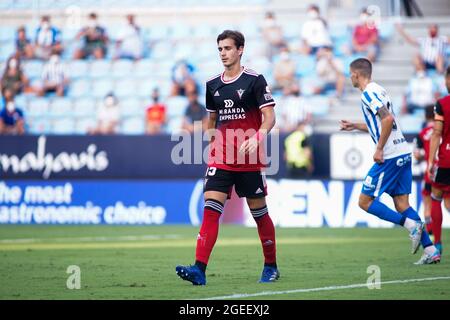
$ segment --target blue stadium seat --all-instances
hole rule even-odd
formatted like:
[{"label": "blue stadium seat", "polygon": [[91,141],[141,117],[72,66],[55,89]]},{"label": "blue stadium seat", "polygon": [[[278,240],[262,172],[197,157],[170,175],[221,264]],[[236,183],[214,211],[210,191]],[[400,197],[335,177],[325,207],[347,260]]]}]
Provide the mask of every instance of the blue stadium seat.
[{"label": "blue stadium seat", "polygon": [[322,116],[327,114],[329,110],[330,105],[329,98],[324,96],[316,95],[317,96],[313,96],[305,98],[306,99],[306,103],[309,107],[309,109],[313,115],[318,116]]},{"label": "blue stadium seat", "polygon": [[297,76],[302,77],[310,76],[315,74],[315,69],[316,61],[314,57],[309,55],[296,55],[295,58],[297,65],[297,73],[296,71]]},{"label": "blue stadium seat", "polygon": [[106,77],[110,76],[111,64],[109,61],[105,60],[94,60],[91,65],[90,74],[91,78],[97,78]]},{"label": "blue stadium seat", "polygon": [[28,129],[27,131],[31,134],[39,135],[40,134],[46,134],[50,133],[51,127],[51,122],[48,118],[36,117],[32,118],[26,117],[26,125]]},{"label": "blue stadium seat", "polygon": [[69,89],[68,94],[69,97],[78,98],[89,96],[92,94],[92,89],[91,82],[85,78],[81,78],[83,79],[76,80],[71,82]]},{"label": "blue stadium seat", "polygon": [[57,119],[53,121],[51,129],[51,133],[60,135],[64,135],[73,134],[75,130],[75,122],[74,118],[68,117],[64,117],[66,118]]},{"label": "blue stadium seat", "polygon": [[74,131],[75,134],[80,134],[82,135],[88,133],[88,131],[96,126],[96,118],[94,117],[83,117],[85,118],[80,118],[76,120]]},{"label": "blue stadium seat", "polygon": [[193,31],[191,26],[186,24],[182,22],[179,22],[182,20],[179,20],[175,22],[175,23],[171,25],[170,32],[170,38],[174,40],[179,40],[186,39],[192,36],[192,31]]},{"label": "blue stadium seat", "polygon": [[114,91],[114,85],[113,80],[112,80],[108,78],[104,78],[106,79],[98,80],[93,82],[92,91],[92,95],[97,98],[102,98],[106,96],[109,93]]},{"label": "blue stadium seat", "polygon": [[0,41],[13,43],[14,45],[14,40],[16,37],[16,33],[17,27],[13,26],[0,26]]},{"label": "blue stadium seat", "polygon": [[121,131],[122,134],[137,135],[144,134],[145,132],[145,121],[143,117],[131,117],[126,119],[122,120]]},{"label": "blue stadium seat", "polygon": [[6,60],[15,53],[15,46],[14,42],[4,42],[0,44],[0,61],[2,61]]},{"label": "blue stadium seat", "polygon": [[71,79],[89,77],[89,62],[88,62],[84,60],[73,60],[71,61],[70,61],[68,66],[69,76]]},{"label": "blue stadium seat", "polygon": [[148,32],[148,36],[151,41],[156,41],[167,38],[169,34],[169,30],[168,26],[164,25],[156,24],[154,26],[150,27],[150,29],[146,32]]},{"label": "blue stadium seat", "polygon": [[137,96],[141,98],[145,98],[149,99],[152,93],[153,88],[158,87],[158,83],[154,80],[150,78],[141,78],[143,79],[139,79],[136,91]]},{"label": "blue stadium seat", "polygon": [[73,108],[73,113],[75,117],[81,117],[79,118],[86,117],[96,115],[97,109],[97,104],[96,99],[88,97],[84,97],[86,98],[81,98],[74,101]]},{"label": "blue stadium seat", "polygon": [[188,101],[186,97],[176,96],[175,97],[171,97],[165,100],[165,102],[167,109],[167,116],[170,117],[176,117],[183,116],[185,112],[186,108],[188,104]]},{"label": "blue stadium seat", "polygon": [[202,39],[204,40],[208,38],[214,38],[217,36],[215,32],[215,28],[213,26],[203,23],[202,24],[195,26],[194,26],[192,31],[193,37]]},{"label": "blue stadium seat", "polygon": [[52,103],[50,105],[49,112],[51,117],[63,117],[72,116],[73,114],[72,103],[71,99],[58,97],[58,98],[53,99]]},{"label": "blue stadium seat", "polygon": [[151,53],[151,58],[160,60],[164,60],[168,58],[173,57],[173,53],[174,55],[172,44],[168,41],[161,41],[154,45],[154,46]]},{"label": "blue stadium seat", "polygon": [[32,117],[46,116],[48,112],[49,108],[49,100],[46,98],[33,98],[32,100],[31,98],[26,109],[28,110],[28,114],[31,118]]},{"label": "blue stadium seat", "polygon": [[155,62],[150,59],[143,59],[138,61],[137,61],[134,68],[134,76],[141,77],[148,77],[152,76],[152,71],[153,73]]},{"label": "blue stadium seat", "polygon": [[22,66],[23,70],[23,71],[27,77],[32,78],[41,78],[42,74],[42,71],[44,67],[44,63],[42,61],[38,60],[29,60],[24,62]]},{"label": "blue stadium seat", "polygon": [[132,61],[128,60],[116,60],[118,61],[114,61],[112,65],[111,74],[113,77],[120,78],[134,74],[134,64]]},{"label": "blue stadium seat", "polygon": [[414,134],[419,133],[422,128],[423,122],[423,117],[418,116],[413,114],[414,115],[412,115],[406,114],[408,115],[403,115],[397,118],[400,123],[400,126],[402,130],[403,133],[410,134]]},{"label": "blue stadium seat", "polygon": [[378,25],[379,35],[381,40],[384,41],[388,41],[393,35],[395,30],[394,27],[393,23],[389,21],[383,21]]},{"label": "blue stadium seat", "polygon": [[120,99],[129,97],[137,95],[136,94],[137,84],[132,77],[128,77],[130,78],[125,78],[116,82],[114,92],[116,96]]},{"label": "blue stadium seat", "polygon": [[132,116],[144,117],[145,113],[145,106],[140,99],[139,99],[135,97],[126,99],[120,101],[121,116],[126,117],[134,117]]},{"label": "blue stadium seat", "polygon": [[167,133],[170,133],[168,134],[179,132],[181,129],[183,118],[184,117],[178,116],[180,117],[175,117],[169,118],[168,123],[166,129]]}]

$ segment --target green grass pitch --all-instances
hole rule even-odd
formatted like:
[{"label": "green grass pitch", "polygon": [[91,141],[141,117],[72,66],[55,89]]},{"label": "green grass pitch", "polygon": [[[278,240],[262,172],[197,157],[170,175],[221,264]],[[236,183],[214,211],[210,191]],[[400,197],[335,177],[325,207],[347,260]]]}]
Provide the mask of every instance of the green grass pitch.
[{"label": "green grass pitch", "polygon": [[[267,284],[257,284],[263,265],[262,252],[256,229],[237,226],[222,225],[207,271],[207,286],[198,287],[178,278],[175,273],[176,264],[193,264],[198,227],[178,226],[15,226],[2,225],[0,231],[0,299],[197,299],[232,296],[245,299],[450,299],[450,264],[445,249],[441,264],[418,266],[412,264],[419,259],[422,249],[415,255],[410,254],[410,243],[407,232],[402,228],[386,229],[373,229],[365,228],[343,229],[320,228],[301,229],[295,228],[277,229],[277,242],[278,261],[281,277],[277,283]],[[67,289],[66,282],[69,276],[66,269],[72,265],[78,266],[81,271],[81,289]],[[367,273],[367,268],[373,264],[380,268],[381,288],[370,290],[364,285],[371,274]],[[443,232],[444,243],[450,236],[450,229]],[[252,295],[264,292],[260,297]]]}]

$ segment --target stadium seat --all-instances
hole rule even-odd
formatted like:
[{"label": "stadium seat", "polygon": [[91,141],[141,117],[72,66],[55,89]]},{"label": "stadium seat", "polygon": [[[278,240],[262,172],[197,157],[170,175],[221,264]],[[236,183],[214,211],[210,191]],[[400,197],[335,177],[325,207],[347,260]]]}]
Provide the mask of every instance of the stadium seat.
[{"label": "stadium seat", "polygon": [[41,78],[44,64],[42,61],[38,60],[28,60],[30,61],[25,61],[22,66],[24,72],[27,77],[32,78]]},{"label": "stadium seat", "polygon": [[171,97],[167,99],[166,99],[165,103],[167,108],[167,116],[170,117],[176,117],[183,116],[185,112],[186,108],[188,104],[188,101],[186,97],[178,96],[174,96],[176,97]]},{"label": "stadium seat", "polygon": [[409,115],[403,115],[399,117],[398,118],[399,123],[403,133],[408,134],[415,134],[419,133],[422,128],[423,122],[423,116],[421,117],[413,114],[411,115],[407,114]]},{"label": "stadium seat", "polygon": [[130,78],[125,78],[116,82],[115,87],[114,94],[120,99],[126,98],[129,97],[134,96],[136,95],[137,83],[135,82],[133,77],[128,77]]},{"label": "stadium seat", "polygon": [[68,135],[73,133],[75,129],[75,121],[73,118],[69,117],[64,117],[66,118],[57,119],[53,121],[51,129],[51,133],[53,134],[64,135]]},{"label": "stadium seat", "polygon": [[96,126],[96,118],[94,117],[87,117],[83,118],[77,119],[75,126],[74,133],[76,134],[80,134],[82,135],[88,133],[88,131]]},{"label": "stadium seat", "polygon": [[84,97],[86,98],[82,98],[75,100],[73,107],[73,112],[74,116],[79,118],[92,116],[96,115],[97,109],[97,104],[96,99],[88,97]]},{"label": "stadium seat", "polygon": [[155,24],[148,30],[148,36],[151,41],[158,41],[162,39],[166,39],[167,38],[169,33],[169,29],[168,26],[165,25]]},{"label": "stadium seat", "polygon": [[155,62],[150,59],[143,59],[138,61],[137,61],[134,68],[134,76],[139,77],[149,77],[151,76],[154,69]]},{"label": "stadium seat", "polygon": [[128,60],[118,60],[114,62],[113,61],[111,72],[112,77],[120,78],[131,75],[134,73],[134,65],[132,61]]},{"label": "stadium seat", "polygon": [[166,132],[170,134],[172,133],[176,133],[180,131],[181,129],[183,118],[184,117],[179,116],[177,117],[175,117],[169,118],[166,130],[168,131]]},{"label": "stadium seat", "polygon": [[145,132],[145,122],[143,117],[131,117],[126,119],[122,120],[121,131],[122,134],[137,135],[146,133]]},{"label": "stadium seat", "polygon": [[311,111],[312,114],[316,116],[322,116],[327,114],[329,110],[330,104],[329,99],[328,97],[316,95],[317,96],[313,96],[305,98],[306,102],[306,103]]},{"label": "stadium seat", "polygon": [[110,76],[111,66],[110,62],[106,60],[95,60],[91,63],[90,76],[93,78],[109,77]]},{"label": "stadium seat", "polygon": [[45,98],[34,98],[29,101],[27,109],[28,111],[28,116],[33,117],[46,116],[48,112],[49,108],[49,100]]},{"label": "stadium seat", "polygon": [[153,88],[158,87],[158,83],[152,79],[150,78],[143,78],[138,81],[138,83],[136,89],[136,93],[138,97],[143,98],[149,99],[151,96]]},{"label": "stadium seat", "polygon": [[30,118],[26,116],[25,120],[28,133],[37,135],[50,133],[51,129],[51,121],[47,118],[38,117]]},{"label": "stadium seat", "polygon": [[92,95],[97,98],[101,98],[105,97],[108,93],[113,92],[114,88],[114,84],[112,80],[109,78],[104,78],[106,79],[98,80],[93,82],[92,91]]},{"label": "stadium seat", "polygon": [[170,42],[168,41],[163,41],[156,43],[152,50],[151,54],[151,58],[159,60],[163,60],[168,58],[173,57],[173,48]]},{"label": "stadium seat", "polygon": [[141,117],[143,118],[145,113],[145,105],[142,104],[141,100],[135,97],[126,99],[120,101],[121,116],[126,117],[132,117],[136,116]]},{"label": "stadium seat", "polygon": [[66,98],[55,98],[51,103],[49,109],[49,115],[52,117],[62,117],[73,116],[72,102],[70,99]]},{"label": "stadium seat", "polygon": [[69,76],[71,79],[87,77],[89,76],[89,64],[87,61],[83,60],[74,60],[70,61],[68,66]]},{"label": "stadium seat", "polygon": [[14,43],[14,40],[16,36],[16,33],[17,27],[13,26],[0,26],[0,42],[5,42]]},{"label": "stadium seat", "polygon": [[383,41],[388,41],[393,35],[395,30],[394,27],[393,23],[389,21],[383,21],[376,27],[378,27],[380,38]]},{"label": "stadium seat", "polygon": [[297,65],[297,70],[296,72],[297,76],[302,77],[310,76],[315,74],[315,67],[316,61],[314,57],[313,56],[305,55],[296,55],[295,57],[294,55]]},{"label": "stadium seat", "polygon": [[84,97],[92,94],[92,91],[91,82],[85,78],[77,80],[76,80],[71,83],[68,93],[69,97],[78,98]]}]

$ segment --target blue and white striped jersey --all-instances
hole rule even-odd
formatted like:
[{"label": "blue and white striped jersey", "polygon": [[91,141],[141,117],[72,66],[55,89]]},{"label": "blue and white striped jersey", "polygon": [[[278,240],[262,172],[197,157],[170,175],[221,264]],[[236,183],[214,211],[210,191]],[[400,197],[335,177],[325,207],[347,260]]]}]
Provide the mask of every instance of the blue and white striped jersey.
[{"label": "blue and white striped jersey", "polygon": [[385,89],[376,83],[371,81],[366,87],[361,96],[361,106],[366,123],[371,137],[375,144],[377,144],[381,133],[381,123],[380,118],[377,113],[381,107],[385,106],[394,117],[394,122],[392,130],[383,150],[383,155],[385,159],[389,159],[412,152],[408,144],[402,133],[398,123],[396,122],[394,113],[392,103]]}]

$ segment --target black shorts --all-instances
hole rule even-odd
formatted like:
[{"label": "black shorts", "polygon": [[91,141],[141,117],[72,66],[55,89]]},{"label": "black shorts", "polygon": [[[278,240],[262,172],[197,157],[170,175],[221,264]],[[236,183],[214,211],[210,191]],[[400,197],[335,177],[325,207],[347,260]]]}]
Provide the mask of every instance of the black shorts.
[{"label": "black shorts", "polygon": [[258,171],[233,171],[225,170],[213,167],[208,167],[204,179],[204,192],[209,191],[216,191],[226,193],[230,199],[233,185],[235,186],[235,191],[239,197],[254,198],[261,198],[267,196],[267,187],[264,172]]},{"label": "black shorts", "polygon": [[450,185],[450,168],[440,168],[438,167],[435,178],[434,182],[440,184],[446,185]]}]

